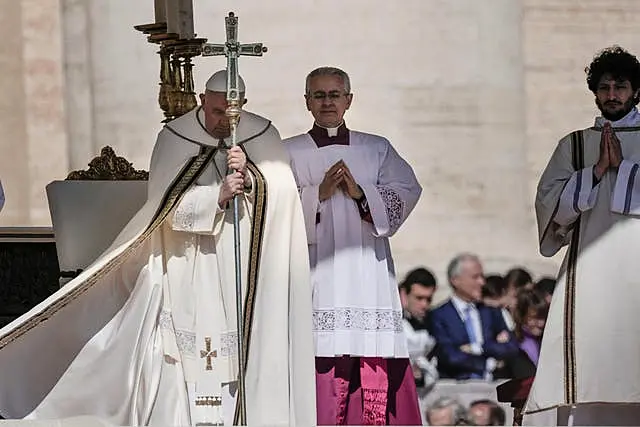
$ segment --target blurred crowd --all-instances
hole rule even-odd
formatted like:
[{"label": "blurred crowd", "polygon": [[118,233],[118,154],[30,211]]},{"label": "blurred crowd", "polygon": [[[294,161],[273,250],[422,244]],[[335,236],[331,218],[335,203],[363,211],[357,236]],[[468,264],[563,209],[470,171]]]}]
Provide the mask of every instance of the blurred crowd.
[{"label": "blurred crowd", "polygon": [[[433,299],[439,285],[435,276],[429,269],[422,267],[410,271],[398,287],[404,311],[404,328],[408,342],[411,365],[421,399],[431,392],[440,379],[458,380],[493,381],[534,376],[549,306],[556,282],[554,278],[542,277],[535,280],[527,269],[517,266],[502,274],[485,274],[481,261],[475,254],[463,253],[453,258],[447,268],[447,282],[452,296],[437,306],[433,306]],[[474,401],[467,408],[454,396],[442,396],[432,402],[426,410],[425,419],[429,425],[505,425],[504,409],[490,399]]]}]

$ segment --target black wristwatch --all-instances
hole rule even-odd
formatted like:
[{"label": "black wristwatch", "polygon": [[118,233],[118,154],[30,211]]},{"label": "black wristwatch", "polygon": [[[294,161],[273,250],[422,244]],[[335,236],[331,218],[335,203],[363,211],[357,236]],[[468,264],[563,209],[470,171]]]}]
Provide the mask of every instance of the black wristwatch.
[{"label": "black wristwatch", "polygon": [[365,211],[367,211],[368,207],[368,204],[365,193],[364,192],[360,186],[358,186],[362,194],[359,198],[353,200],[357,203],[358,207],[359,206]]}]

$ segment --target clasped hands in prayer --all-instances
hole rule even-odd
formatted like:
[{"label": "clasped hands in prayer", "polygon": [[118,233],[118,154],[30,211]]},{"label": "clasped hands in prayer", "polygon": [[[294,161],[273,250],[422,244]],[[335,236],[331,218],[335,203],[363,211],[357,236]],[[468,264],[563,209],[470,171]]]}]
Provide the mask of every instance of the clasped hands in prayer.
[{"label": "clasped hands in prayer", "polygon": [[600,155],[598,161],[595,166],[593,172],[598,180],[604,175],[609,168],[618,168],[623,158],[620,142],[614,132],[609,121],[604,126],[601,137],[600,146]]},{"label": "clasped hands in prayer", "polygon": [[246,156],[244,152],[238,145],[229,149],[227,153],[227,165],[230,170],[234,170],[234,172],[226,176],[221,187],[218,200],[218,205],[223,209],[229,201],[232,200],[235,195],[242,194],[245,189],[251,185],[251,180],[246,169]]},{"label": "clasped hands in prayer", "polygon": [[321,202],[332,197],[338,189],[340,190],[351,198],[356,200],[361,198],[363,196],[363,192],[356,182],[347,166],[342,159],[340,160],[333,165],[332,165],[326,173],[322,182],[319,188],[319,199]]}]

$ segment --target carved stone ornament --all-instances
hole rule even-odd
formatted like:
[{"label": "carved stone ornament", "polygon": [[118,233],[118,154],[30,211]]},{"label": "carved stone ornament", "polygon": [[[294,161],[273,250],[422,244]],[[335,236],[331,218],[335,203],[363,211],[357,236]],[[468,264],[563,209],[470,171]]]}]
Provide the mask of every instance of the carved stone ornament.
[{"label": "carved stone ornament", "polygon": [[65,180],[96,180],[101,181],[110,180],[148,180],[149,172],[142,170],[137,170],[133,167],[132,163],[128,161],[123,157],[118,157],[110,146],[106,146],[101,149],[101,154],[90,161],[88,170],[71,171]]}]

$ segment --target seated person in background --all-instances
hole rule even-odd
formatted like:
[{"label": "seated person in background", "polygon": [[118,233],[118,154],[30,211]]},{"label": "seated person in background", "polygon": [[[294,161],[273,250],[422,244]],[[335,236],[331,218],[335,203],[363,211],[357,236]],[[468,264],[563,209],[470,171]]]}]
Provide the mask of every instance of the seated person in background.
[{"label": "seated person in background", "polygon": [[430,308],[437,287],[436,278],[430,271],[424,268],[417,268],[408,273],[405,279],[399,286],[400,298],[404,312],[403,327],[407,340],[410,361],[419,395],[425,396],[434,386],[438,378],[437,367],[435,361],[429,360],[429,356],[435,346],[435,339],[427,332],[426,316]]},{"label": "seated person in background", "polygon": [[[504,278],[507,289],[503,306],[509,313],[513,319],[516,303],[518,293],[523,289],[533,289],[533,279],[531,274],[525,269],[521,267],[515,267],[506,272]],[[511,330],[513,330],[514,324],[507,323]]]},{"label": "seated person in background", "polygon": [[426,329],[426,316],[430,308],[437,288],[437,284],[435,276],[428,270],[424,268],[416,268],[408,273],[404,281],[399,286],[400,298],[404,312],[404,317],[415,330],[422,330]]},{"label": "seated person in background", "polygon": [[535,283],[534,287],[539,293],[543,295],[548,304],[550,304],[555,289],[556,283],[556,279],[549,277],[543,277]]},{"label": "seated person in background", "polygon": [[449,397],[443,396],[434,401],[429,407],[426,412],[426,420],[428,425],[433,426],[445,426],[468,425],[470,424],[466,408],[456,399]]},{"label": "seated person in background", "polygon": [[517,267],[509,270],[504,276],[507,283],[507,288],[515,290],[515,293],[519,292],[522,288],[532,289],[534,285],[532,276],[529,271],[521,267]]},{"label": "seated person in background", "polygon": [[508,289],[506,280],[501,275],[490,275],[485,278],[485,284],[482,290],[483,299],[483,303],[488,306],[500,309],[507,328],[511,331],[513,331],[515,324],[512,315],[506,307],[512,305],[511,300],[515,300],[515,294]]},{"label": "seated person in background", "polygon": [[429,331],[436,340],[435,354],[438,360],[438,367],[441,378],[454,378],[459,380],[472,379],[484,379],[490,381],[496,378],[508,378],[507,374],[504,370],[505,360],[518,355],[518,347],[515,337],[506,326],[500,310],[482,304],[482,289],[485,283],[482,266],[477,256],[472,254],[462,254],[455,257],[450,263],[447,270],[448,279],[453,292],[451,299],[430,313],[429,320]]},{"label": "seated person in background", "polygon": [[496,308],[501,308],[503,305],[506,292],[506,282],[502,276],[496,274],[494,275],[489,275],[485,277],[485,284],[482,289],[482,300],[485,305]]},{"label": "seated person in background", "polygon": [[534,376],[540,352],[540,346],[548,312],[548,304],[543,295],[534,290],[528,289],[523,289],[518,296],[516,307],[515,317],[516,327],[515,332],[518,342],[520,350],[519,356],[510,361],[510,366],[513,378],[523,378]]},{"label": "seated person in background", "polygon": [[505,275],[505,280],[507,280],[508,286],[512,286],[519,290],[523,288],[529,288],[529,289],[533,287],[533,281],[532,276],[529,271],[521,267],[516,267],[509,270]]},{"label": "seated person in background", "polygon": [[476,426],[504,426],[506,422],[506,414],[504,410],[497,402],[487,399],[481,399],[472,402],[469,407],[468,413],[471,420]]}]

